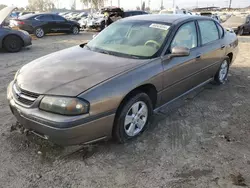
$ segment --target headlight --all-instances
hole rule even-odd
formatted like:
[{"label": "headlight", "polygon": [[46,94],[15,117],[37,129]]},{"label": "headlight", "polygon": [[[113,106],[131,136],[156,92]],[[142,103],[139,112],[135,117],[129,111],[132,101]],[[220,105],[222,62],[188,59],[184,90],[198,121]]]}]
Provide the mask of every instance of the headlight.
[{"label": "headlight", "polygon": [[39,107],[42,110],[54,113],[65,115],[78,115],[88,113],[89,108],[89,104],[86,102],[82,100],[77,98],[63,97],[45,96],[42,100]]}]

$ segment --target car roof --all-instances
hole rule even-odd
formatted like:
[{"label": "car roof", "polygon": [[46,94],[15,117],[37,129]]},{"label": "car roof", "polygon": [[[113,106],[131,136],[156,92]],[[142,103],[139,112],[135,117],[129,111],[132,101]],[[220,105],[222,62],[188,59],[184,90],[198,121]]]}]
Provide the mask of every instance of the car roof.
[{"label": "car roof", "polygon": [[203,18],[210,20],[214,20],[208,17],[197,16],[193,15],[181,14],[168,14],[164,15],[158,14],[145,14],[147,15],[142,15],[129,17],[124,19],[125,20],[134,20],[149,21],[162,22],[169,23],[169,24],[181,22],[186,20],[190,20],[205,19]]}]

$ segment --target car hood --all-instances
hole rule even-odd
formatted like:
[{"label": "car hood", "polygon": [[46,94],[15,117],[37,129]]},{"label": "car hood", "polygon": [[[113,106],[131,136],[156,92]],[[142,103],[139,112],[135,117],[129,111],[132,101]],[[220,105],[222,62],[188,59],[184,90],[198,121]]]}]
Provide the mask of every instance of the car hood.
[{"label": "car hood", "polygon": [[76,96],[96,85],[123,72],[141,65],[149,60],[133,59],[123,58],[91,51],[83,48],[79,46],[75,46],[58,52],[53,53],[35,60],[30,63],[23,66],[17,74],[16,79],[18,86],[24,90],[40,94],[44,94],[68,96]]},{"label": "car hood", "polygon": [[2,24],[7,17],[9,17],[9,15],[10,15],[12,11],[16,9],[16,7],[12,6],[11,7],[7,7],[3,8],[0,12],[0,26]]}]

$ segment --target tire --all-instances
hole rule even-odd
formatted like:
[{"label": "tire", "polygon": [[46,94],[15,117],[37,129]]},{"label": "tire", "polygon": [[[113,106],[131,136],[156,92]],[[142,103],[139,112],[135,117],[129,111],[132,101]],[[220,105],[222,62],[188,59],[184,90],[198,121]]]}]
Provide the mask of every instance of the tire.
[{"label": "tire", "polygon": [[9,35],[11,36],[8,36],[4,39],[3,44],[3,48],[7,51],[12,53],[17,52],[18,52],[22,49],[23,45],[23,42],[21,38],[17,36],[13,35]]},{"label": "tire", "polygon": [[244,36],[244,28],[240,28],[238,32],[238,35],[242,36],[243,34]]},{"label": "tire", "polygon": [[100,31],[104,30],[105,28],[105,21],[102,21],[100,27]]},{"label": "tire", "polygon": [[[120,107],[116,115],[116,117],[114,123],[113,133],[113,137],[116,141],[120,143],[124,143],[130,140],[139,136],[148,126],[151,120],[153,112],[153,107],[152,102],[148,95],[144,93],[137,93]],[[126,120],[128,122],[125,124]],[[131,108],[134,107],[134,110]],[[136,110],[138,114],[136,114]]]},{"label": "tire", "polygon": [[34,35],[38,38],[43,38],[45,36],[45,32],[43,28],[39,27],[37,28],[35,28],[34,33]]},{"label": "tire", "polygon": [[80,31],[78,27],[77,26],[73,26],[71,32],[73,32],[71,33],[75,35],[79,34]]},{"label": "tire", "polygon": [[227,80],[227,78],[229,70],[230,59],[229,58],[225,58],[227,59],[224,59],[220,66],[219,70],[218,71],[215,76],[214,80],[218,86],[219,85],[224,84]]}]

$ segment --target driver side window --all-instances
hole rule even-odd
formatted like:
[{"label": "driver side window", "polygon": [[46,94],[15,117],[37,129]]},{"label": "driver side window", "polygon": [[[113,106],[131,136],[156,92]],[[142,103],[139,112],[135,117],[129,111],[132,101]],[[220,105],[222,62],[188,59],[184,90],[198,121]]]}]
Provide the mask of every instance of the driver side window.
[{"label": "driver side window", "polygon": [[171,44],[171,50],[174,47],[187,47],[185,48],[191,49],[197,47],[197,35],[196,26],[194,22],[189,22],[184,24],[178,29],[178,30]]}]

